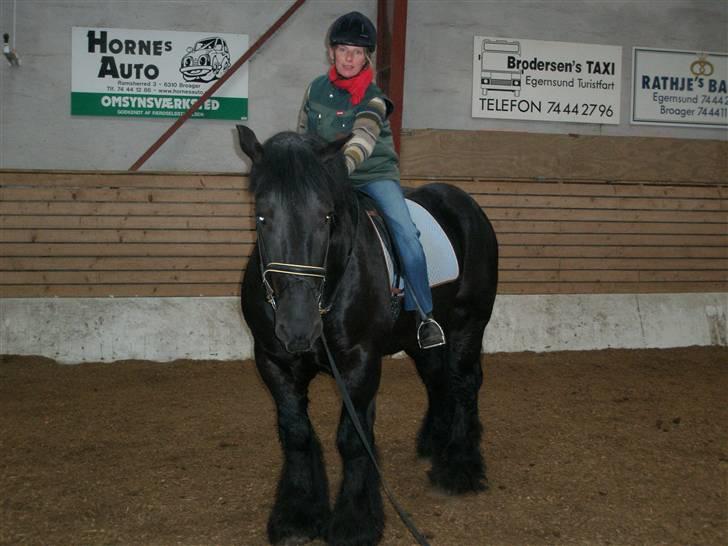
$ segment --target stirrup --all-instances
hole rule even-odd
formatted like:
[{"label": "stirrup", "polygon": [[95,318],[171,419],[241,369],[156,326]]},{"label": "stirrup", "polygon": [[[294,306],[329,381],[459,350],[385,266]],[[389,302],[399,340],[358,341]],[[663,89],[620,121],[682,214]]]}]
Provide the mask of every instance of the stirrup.
[{"label": "stirrup", "polygon": [[[446,344],[444,333],[439,323],[432,318],[427,318],[420,323],[417,330],[417,342],[420,349],[430,349],[436,347],[441,346]],[[435,333],[431,332],[429,336],[422,338],[422,331],[423,327],[436,328]]]}]

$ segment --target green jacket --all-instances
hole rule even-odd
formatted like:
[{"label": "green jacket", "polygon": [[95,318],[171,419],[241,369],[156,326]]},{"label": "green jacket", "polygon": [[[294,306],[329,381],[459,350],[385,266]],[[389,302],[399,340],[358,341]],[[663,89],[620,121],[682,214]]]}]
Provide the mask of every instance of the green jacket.
[{"label": "green jacket", "polygon": [[392,103],[374,83],[370,84],[362,101],[356,105],[351,105],[349,92],[333,86],[326,74],[312,81],[307,92],[299,119],[299,131],[317,134],[329,142],[350,134],[354,135],[344,150],[350,170],[350,179],[354,185],[362,185],[372,181],[388,179],[399,182],[398,156],[395,151],[388,117],[393,109]]}]

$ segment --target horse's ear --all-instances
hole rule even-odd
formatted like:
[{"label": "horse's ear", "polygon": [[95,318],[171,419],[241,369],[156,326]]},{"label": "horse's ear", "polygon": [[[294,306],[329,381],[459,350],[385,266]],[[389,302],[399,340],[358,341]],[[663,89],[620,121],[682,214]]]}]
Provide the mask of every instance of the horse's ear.
[{"label": "horse's ear", "polygon": [[242,125],[236,125],[240,146],[243,152],[250,158],[253,163],[255,163],[261,160],[263,156],[263,147],[259,142],[254,132],[246,126]]},{"label": "horse's ear", "polygon": [[334,158],[342,149],[351,138],[353,136],[350,134],[347,135],[324,145],[317,150],[319,157],[325,162],[326,162]]}]

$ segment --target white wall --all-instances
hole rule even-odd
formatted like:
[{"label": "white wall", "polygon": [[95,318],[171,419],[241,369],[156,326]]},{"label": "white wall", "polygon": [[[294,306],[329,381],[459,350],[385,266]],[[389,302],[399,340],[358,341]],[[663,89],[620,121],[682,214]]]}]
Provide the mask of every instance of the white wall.
[{"label": "white wall", "polygon": [[[64,363],[141,359],[169,361],[181,358],[223,360],[253,358],[252,337],[243,320],[237,298],[60,298],[0,299],[0,354],[42,355]],[[582,350],[610,348],[661,348],[700,345],[728,345],[728,294],[651,294],[498,296],[483,342],[483,352]]]},{"label": "white wall", "polygon": [[[468,129],[725,139],[725,132],[718,130],[632,126],[628,124],[631,52],[634,45],[695,50],[728,51],[728,3],[723,0],[518,0],[444,1],[410,0],[403,123],[406,128]],[[169,120],[70,117],[70,67],[71,27],[76,26],[246,33],[252,43],[292,4],[294,0],[234,1],[192,0],[17,0],[17,46],[23,65],[12,69],[0,58],[0,168],[44,169],[125,170],[173,123]],[[472,38],[474,34],[619,45],[623,47],[622,124],[614,126],[472,119],[470,112]],[[294,126],[303,90],[312,78],[325,71],[324,34],[336,16],[356,8],[376,20],[376,1],[309,0],[250,62],[250,124],[262,138]],[[198,171],[241,171],[244,167],[234,144],[231,121],[196,120],[188,122],[142,168],[146,170]],[[12,32],[13,0],[0,0],[0,32]]]}]

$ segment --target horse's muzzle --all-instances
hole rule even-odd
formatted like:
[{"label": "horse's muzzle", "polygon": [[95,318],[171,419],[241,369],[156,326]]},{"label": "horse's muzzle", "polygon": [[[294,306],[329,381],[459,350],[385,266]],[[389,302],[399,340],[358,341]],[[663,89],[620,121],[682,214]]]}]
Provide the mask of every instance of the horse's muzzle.
[{"label": "horse's muzzle", "polygon": [[321,336],[323,329],[323,325],[316,295],[313,290],[309,289],[302,283],[296,283],[297,287],[286,290],[280,295],[275,315],[275,335],[287,351],[293,354],[298,354],[312,351],[316,342]]},{"label": "horse's muzzle", "polygon": [[293,354],[299,354],[312,351],[315,343],[320,338],[322,331],[321,317],[317,317],[317,322],[311,330],[305,332],[293,331],[277,317],[275,330],[276,336],[283,345],[287,351]]}]

